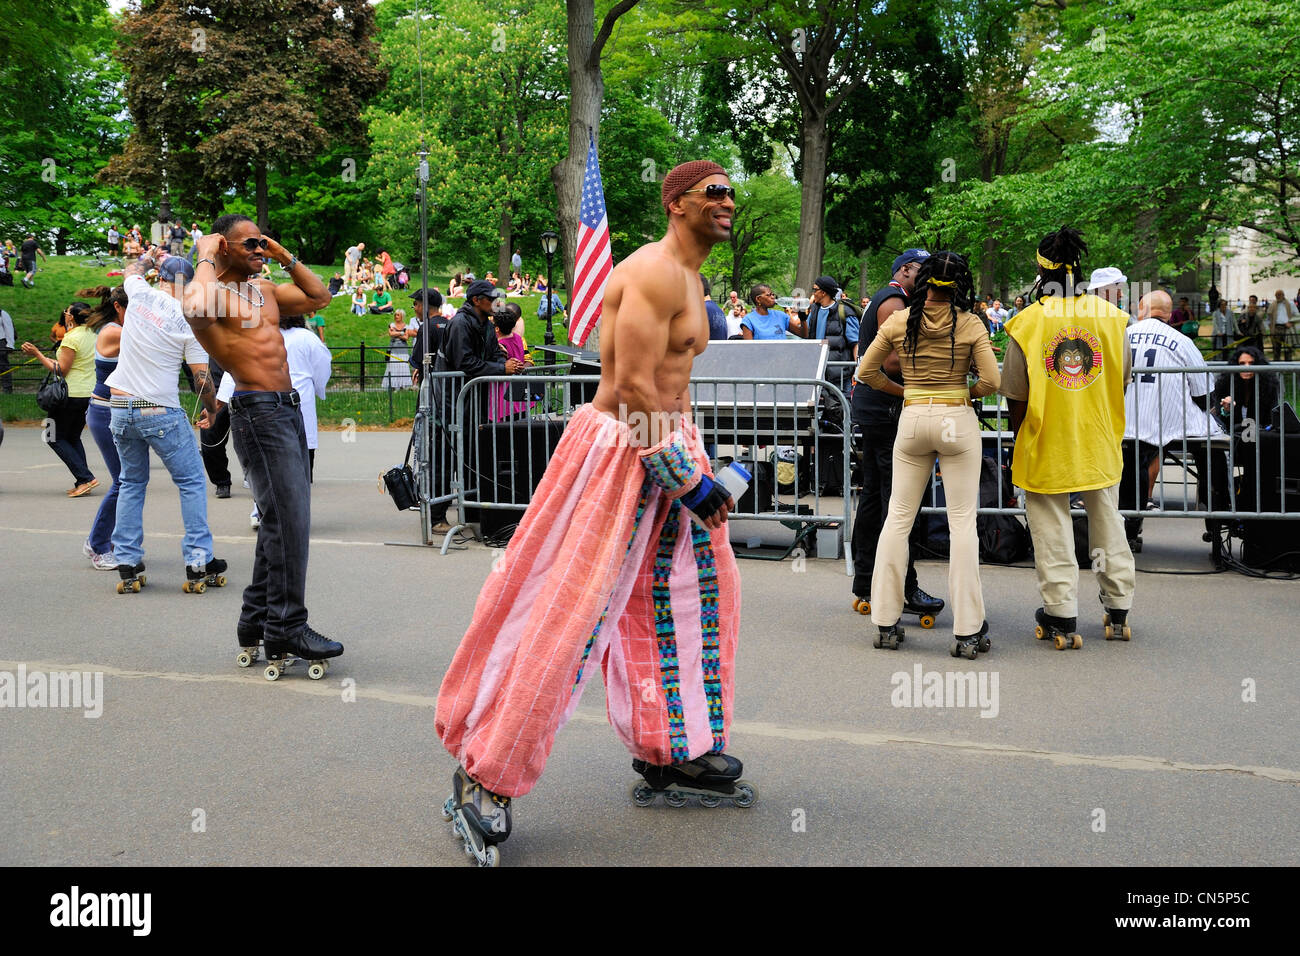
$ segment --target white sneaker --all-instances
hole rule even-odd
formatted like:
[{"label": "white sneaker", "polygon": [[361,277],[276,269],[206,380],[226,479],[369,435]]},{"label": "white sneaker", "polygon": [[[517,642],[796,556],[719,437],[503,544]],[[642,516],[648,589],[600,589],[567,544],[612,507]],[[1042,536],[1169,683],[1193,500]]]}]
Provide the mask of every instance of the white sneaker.
[{"label": "white sneaker", "polygon": [[250,488],[250,486],[247,478],[245,476],[242,483],[243,488],[248,489]]},{"label": "white sneaker", "polygon": [[260,529],[260,517],[256,509],[250,516],[250,527],[253,529]]},{"label": "white sneaker", "polygon": [[89,538],[83,544],[83,554],[93,562],[97,556],[91,546]]},{"label": "white sneaker", "polygon": [[103,554],[95,555],[92,561],[92,566],[98,570],[115,570],[119,563],[114,555],[111,551]]}]

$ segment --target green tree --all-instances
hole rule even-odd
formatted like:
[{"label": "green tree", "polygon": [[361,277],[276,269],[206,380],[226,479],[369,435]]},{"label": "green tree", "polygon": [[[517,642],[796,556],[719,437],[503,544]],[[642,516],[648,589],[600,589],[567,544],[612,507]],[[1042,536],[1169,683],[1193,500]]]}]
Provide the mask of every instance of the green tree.
[{"label": "green tree", "polygon": [[287,0],[275,4],[259,0],[143,0],[138,8],[130,8],[121,21],[119,58],[127,71],[127,104],[135,124],[126,146],[108,167],[109,179],[153,190],[164,172],[163,184],[193,206],[213,214],[225,206],[227,190],[243,191],[251,177],[258,223],[269,229],[269,171],[317,160],[332,144],[360,142],[364,129],[361,118],[365,105],[386,81],[377,64],[373,8],[364,0]]}]

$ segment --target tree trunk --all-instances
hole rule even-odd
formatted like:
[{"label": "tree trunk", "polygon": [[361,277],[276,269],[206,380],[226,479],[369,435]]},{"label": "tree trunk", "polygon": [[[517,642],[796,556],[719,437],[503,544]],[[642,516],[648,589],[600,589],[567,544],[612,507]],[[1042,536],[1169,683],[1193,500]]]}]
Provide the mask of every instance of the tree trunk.
[{"label": "tree trunk", "polygon": [[508,281],[512,270],[511,259],[514,244],[512,219],[509,205],[502,209],[499,233],[501,241],[498,256],[498,267],[497,274],[499,284],[504,287]]},{"label": "tree trunk", "polygon": [[797,263],[795,285],[807,294],[816,278],[820,275],[824,253],[825,187],[829,145],[828,141],[827,118],[824,112],[814,112],[805,104],[801,143],[801,207]]},{"label": "tree trunk", "polygon": [[994,294],[999,258],[998,240],[995,235],[1001,230],[1001,219],[992,219],[988,223],[989,234],[984,238],[982,250],[980,272],[979,295],[984,296]]},{"label": "tree trunk", "polygon": [[265,162],[256,162],[255,167],[255,191],[258,229],[264,234],[269,232],[269,203],[267,183],[267,167]]},{"label": "tree trunk", "polygon": [[[56,230],[55,237],[55,253],[59,256],[63,256],[67,254],[67,241],[69,232],[66,227],[60,227]],[[98,252],[98,249],[89,249],[88,252]]]},{"label": "tree trunk", "polygon": [[869,295],[868,288],[868,264],[865,255],[860,262],[859,276],[858,297],[860,299]]},{"label": "tree trunk", "polygon": [[1135,226],[1135,237],[1134,274],[1129,281],[1143,283],[1142,289],[1154,288],[1158,280],[1157,272],[1158,264],[1156,254],[1157,236],[1155,225],[1158,212],[1154,207],[1141,210],[1137,215]]},{"label": "tree trunk", "polygon": [[581,193],[589,142],[589,129],[599,143],[600,112],[603,95],[603,78],[599,65],[589,69],[588,61],[595,37],[594,0],[566,0],[567,20],[569,98],[569,154],[552,168],[552,179],[556,191],[558,224],[562,239],[563,267],[566,288],[572,296]]}]

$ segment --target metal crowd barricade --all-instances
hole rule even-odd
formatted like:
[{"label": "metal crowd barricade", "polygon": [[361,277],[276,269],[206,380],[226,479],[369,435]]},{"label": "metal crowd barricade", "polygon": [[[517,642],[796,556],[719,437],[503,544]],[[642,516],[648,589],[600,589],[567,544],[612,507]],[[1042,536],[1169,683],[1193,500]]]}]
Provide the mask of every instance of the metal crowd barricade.
[{"label": "metal crowd barricade", "polygon": [[[787,504],[779,493],[764,503],[755,489],[750,509],[731,512],[734,518],[785,523],[807,537],[818,528],[832,527],[851,574],[851,508],[847,494],[838,506],[820,494],[824,465],[816,451],[817,440],[837,449],[840,487],[848,489],[850,435],[845,427],[827,429],[820,421],[828,409],[836,410],[845,424],[850,414],[844,395],[830,382],[800,379],[705,378],[693,380],[694,416],[712,456],[753,461],[760,449],[802,445],[811,449],[810,474],[794,468],[792,484],[784,496],[794,500]],[[562,428],[577,406],[591,399],[600,376],[548,374],[534,368],[530,374],[479,377],[466,382],[456,395],[452,428],[455,438],[454,498],[464,517],[466,510],[497,526],[499,517],[488,518],[487,512],[517,511],[522,514]],[[782,402],[784,389],[793,396],[798,389],[814,398],[804,406]],[[718,385],[731,388],[730,400],[718,399]],[[507,416],[499,416],[503,388]],[[812,493],[813,506],[797,504]],[[699,393],[712,387],[713,396],[702,398]]]},{"label": "metal crowd barricade", "polygon": [[[422,539],[425,545],[433,544],[432,513],[434,506],[442,504],[452,505],[456,499],[455,481],[456,465],[455,401],[465,377],[461,371],[430,371],[427,366],[422,372],[413,427],[412,451],[413,467],[420,506]],[[442,550],[445,554],[450,540],[450,532],[444,538]]]}]

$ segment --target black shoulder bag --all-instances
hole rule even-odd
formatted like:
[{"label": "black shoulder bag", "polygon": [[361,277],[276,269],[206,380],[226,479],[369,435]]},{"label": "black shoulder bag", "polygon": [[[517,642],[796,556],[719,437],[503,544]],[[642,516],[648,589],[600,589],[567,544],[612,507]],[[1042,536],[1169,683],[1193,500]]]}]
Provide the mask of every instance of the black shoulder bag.
[{"label": "black shoulder bag", "polygon": [[414,431],[412,433],[402,466],[391,468],[381,476],[383,484],[400,512],[418,507],[418,495],[413,472],[409,464],[409,460],[414,440]]},{"label": "black shoulder bag", "polygon": [[69,397],[66,379],[58,372],[57,358],[55,367],[49,372],[39,388],[36,400],[40,408],[49,414],[53,414],[59,411],[67,404]]}]

